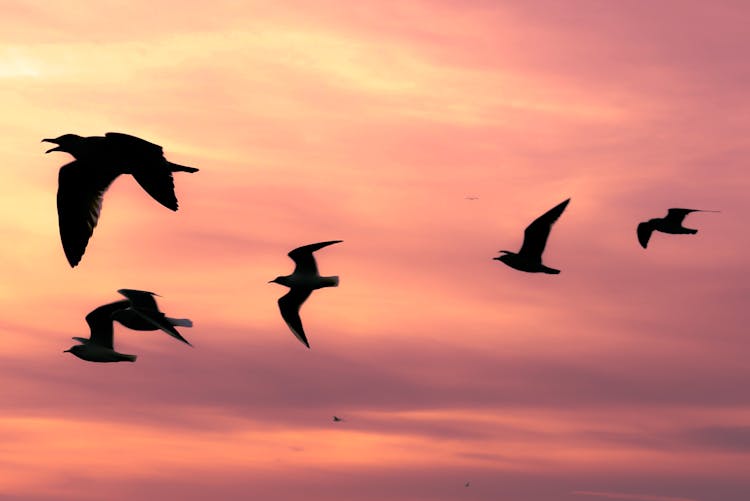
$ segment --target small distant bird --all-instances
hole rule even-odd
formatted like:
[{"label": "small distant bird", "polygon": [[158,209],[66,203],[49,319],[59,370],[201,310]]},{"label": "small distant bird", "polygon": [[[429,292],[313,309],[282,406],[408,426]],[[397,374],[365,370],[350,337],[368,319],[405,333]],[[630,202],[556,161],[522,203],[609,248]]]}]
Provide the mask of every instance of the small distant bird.
[{"label": "small distant bird", "polygon": [[332,422],[339,422],[343,421],[343,419],[334,415],[332,420],[334,421]]},{"label": "small distant bird", "polygon": [[472,196],[465,196],[467,197],[463,197],[467,200],[478,200],[479,198],[480,197]]},{"label": "small distant bird", "polygon": [[75,267],[80,261],[99,218],[104,194],[112,182],[121,174],[131,174],[146,192],[162,205],[174,211],[178,210],[178,203],[174,191],[172,172],[198,172],[196,168],[179,165],[168,161],[164,156],[162,147],[128,134],[110,132],[102,136],[83,137],[73,134],[66,134],[56,138],[41,140],[58,145],[44,152],[62,151],[71,154],[76,160],[63,166],[59,171],[57,201],[59,229],[65,255],[71,267]]},{"label": "small distant bird", "polygon": [[713,210],[705,210],[678,208],[669,208],[667,215],[663,218],[655,218],[645,222],[641,222],[637,227],[637,234],[640,245],[645,249],[647,246],[653,231],[657,231],[669,234],[696,234],[699,230],[683,227],[682,223],[685,217],[692,212],[720,212]]},{"label": "small distant bird", "polygon": [[279,276],[268,283],[277,283],[290,288],[289,292],[278,300],[279,309],[282,317],[292,332],[305,346],[310,347],[302,325],[299,313],[300,307],[309,296],[313,290],[326,287],[337,287],[339,283],[339,276],[323,277],[319,275],[316,262],[313,256],[313,252],[330,245],[342,242],[342,240],[335,240],[306,245],[290,251],[288,255],[296,264],[293,274],[286,276]]},{"label": "small distant bird", "polygon": [[154,297],[159,295],[151,292],[129,289],[121,289],[117,291],[128,299],[111,304],[119,304],[122,308],[113,312],[112,318],[131,330],[150,331],[161,330],[186,344],[193,346],[175,328],[175,326],[192,327],[193,323],[188,319],[180,319],[167,317],[164,313],[160,311]]},{"label": "small distant bird", "polygon": [[112,314],[119,309],[121,305],[113,303],[98,307],[89,313],[85,318],[90,328],[90,338],[75,337],[71,338],[81,343],[63,351],[71,353],[77,357],[86,361],[106,363],[111,362],[136,362],[137,355],[122,354],[115,351],[113,347],[113,325]]},{"label": "small distant bird", "polygon": [[492,259],[498,260],[511,267],[518,270],[533,273],[559,274],[560,270],[550,268],[542,264],[542,256],[553,224],[558,220],[570,201],[569,198],[548,211],[530,224],[525,230],[523,245],[517,254],[506,250],[500,250],[501,255]]},{"label": "small distant bird", "polygon": [[465,485],[465,487],[469,487],[470,486],[470,482],[466,482]]}]

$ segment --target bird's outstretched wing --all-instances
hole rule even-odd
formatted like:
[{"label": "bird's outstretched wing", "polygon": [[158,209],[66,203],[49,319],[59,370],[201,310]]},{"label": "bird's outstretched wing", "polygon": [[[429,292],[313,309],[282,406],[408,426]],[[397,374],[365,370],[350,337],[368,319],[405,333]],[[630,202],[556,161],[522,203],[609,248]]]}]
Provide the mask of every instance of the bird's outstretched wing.
[{"label": "bird's outstretched wing", "polygon": [[541,257],[546,245],[552,225],[558,220],[570,201],[569,198],[551,209],[535,220],[525,229],[523,244],[518,254],[529,260],[535,260],[541,262]]},{"label": "bird's outstretched wing", "polygon": [[654,228],[651,221],[640,223],[637,227],[637,234],[638,240],[641,246],[645,249],[647,246]]},{"label": "bird's outstretched wing", "polygon": [[682,222],[687,215],[692,212],[697,212],[701,210],[692,209],[676,208],[669,208],[668,211],[667,216],[664,218],[667,223],[674,224],[680,226]]},{"label": "bird's outstretched wing", "polygon": [[105,136],[109,146],[115,150],[117,154],[128,166],[136,180],[147,193],[158,202],[173,211],[178,210],[178,204],[174,189],[174,181],[167,161],[164,156],[162,147],[137,137],[122,133],[108,132]]},{"label": "bird's outstretched wing", "polygon": [[182,336],[165,316],[163,313],[135,308],[130,308],[133,312],[156,328],[161,330],[176,339],[192,347],[192,344]]},{"label": "bird's outstretched wing", "polygon": [[117,292],[127,298],[130,302],[132,307],[134,308],[158,311],[158,306],[153,296],[159,296],[152,292],[130,289],[119,289]]},{"label": "bird's outstretched wing", "polygon": [[282,317],[292,332],[305,346],[310,347],[304,331],[299,313],[300,305],[311,295],[312,289],[293,288],[285,295],[278,299],[279,309]]},{"label": "bird's outstretched wing", "polygon": [[112,314],[129,306],[129,301],[123,300],[99,306],[84,317],[91,331],[89,342],[111,349],[113,349],[113,325]]},{"label": "bird's outstretched wing", "polygon": [[334,240],[306,245],[295,249],[289,252],[288,255],[295,263],[296,267],[294,273],[311,274],[317,274],[318,272],[316,262],[313,256],[313,252],[330,245],[342,242],[342,240]]},{"label": "bird's outstretched wing", "polygon": [[69,264],[74,267],[80,262],[100,215],[104,193],[119,174],[116,170],[103,166],[98,166],[78,159],[60,168],[58,180],[57,204],[59,228],[62,245]]}]

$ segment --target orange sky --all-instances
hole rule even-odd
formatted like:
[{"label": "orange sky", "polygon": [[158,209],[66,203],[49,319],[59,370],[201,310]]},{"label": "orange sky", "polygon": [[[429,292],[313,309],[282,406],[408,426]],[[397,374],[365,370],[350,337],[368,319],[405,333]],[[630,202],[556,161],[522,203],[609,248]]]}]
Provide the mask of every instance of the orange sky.
[{"label": "orange sky", "polygon": [[[750,181],[745,163],[750,153],[749,5],[739,1],[702,2],[492,1],[143,2],[73,1],[53,7],[49,2],[9,0],[0,19],[1,158],[0,335],[0,498],[16,500],[232,499],[400,501],[480,500],[547,501],[610,499],[653,501],[745,501],[750,498],[750,413],[747,323]],[[171,161],[200,168],[200,173],[174,175],[180,210],[174,214],[153,202],[131,178],[118,178],[105,197],[101,219],[80,266],[69,269],[60,245],[55,206],[56,178],[67,154],[46,154],[40,139],[70,133],[97,135],[123,131],[160,144]],[[87,333],[85,313],[117,298],[118,288],[154,290],[165,313],[194,320],[195,328],[183,330],[193,349],[160,334],[116,329],[115,348],[139,356],[135,364],[90,364],[61,352]],[[301,310],[312,349],[307,351],[284,326],[275,302],[286,290],[267,281],[294,269],[286,253],[301,244],[336,239],[345,241],[317,253],[321,274],[341,276],[341,286],[316,292]],[[491,260],[499,249],[517,249],[529,221],[570,196],[571,203],[552,231],[544,262],[563,271],[557,276],[524,274]],[[664,214],[669,206],[722,210],[689,215],[685,225],[701,230],[694,236],[655,235],[645,252],[634,237],[637,222]]]}]

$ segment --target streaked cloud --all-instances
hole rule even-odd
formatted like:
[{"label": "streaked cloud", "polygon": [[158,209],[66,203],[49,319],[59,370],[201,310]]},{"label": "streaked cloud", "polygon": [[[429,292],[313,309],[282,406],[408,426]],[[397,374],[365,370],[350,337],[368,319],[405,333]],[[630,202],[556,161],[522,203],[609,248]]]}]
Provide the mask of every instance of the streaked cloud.
[{"label": "streaked cloud", "polygon": [[[3,181],[0,185],[1,273],[0,436],[0,497],[11,499],[122,499],[175,498],[437,501],[465,497],[533,501],[596,498],[654,501],[744,501],[748,499],[747,288],[748,124],[745,6],[740,3],[661,2],[602,5],[588,0],[509,2],[435,0],[344,3],[334,1],[172,3],[72,1],[54,8],[44,1],[9,1],[3,8],[0,62]],[[107,193],[99,225],[80,267],[68,269],[60,247],[55,210],[56,175],[69,156],[43,153],[40,139],[65,132],[95,135],[109,131],[130,132],[163,145],[168,159],[202,169],[198,174],[174,176],[181,209],[173,214],[151,201],[131,178],[118,179]],[[87,331],[84,314],[116,297],[121,286],[154,290],[167,313],[192,318],[196,326],[185,333],[196,349],[179,345],[164,334],[116,330],[115,346],[140,357],[132,366],[85,364],[61,352]],[[326,238],[345,241],[318,256],[321,273],[341,275],[341,286],[312,297],[301,310],[313,349],[303,350],[280,319],[275,300],[285,291],[267,280],[292,270],[289,249]],[[564,271],[557,278],[520,274],[491,260],[498,249],[519,247],[527,223],[568,196],[572,203],[552,232],[545,260]],[[682,205],[723,211],[690,217],[696,236],[657,236],[645,252],[634,239],[636,223]]]}]

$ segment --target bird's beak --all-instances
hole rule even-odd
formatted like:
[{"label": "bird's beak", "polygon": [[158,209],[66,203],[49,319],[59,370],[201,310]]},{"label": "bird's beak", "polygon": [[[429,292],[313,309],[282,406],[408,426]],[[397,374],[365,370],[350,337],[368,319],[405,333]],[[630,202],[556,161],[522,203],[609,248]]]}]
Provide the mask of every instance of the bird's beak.
[{"label": "bird's beak", "polygon": [[56,142],[56,140],[47,138],[46,138],[41,141],[42,142],[48,142],[50,143],[57,144],[59,145],[46,151],[45,154],[48,153],[55,151],[60,151],[59,148],[60,148],[59,143]]},{"label": "bird's beak", "polygon": [[63,353],[70,352],[71,352],[71,349],[66,349],[68,350],[64,350]]}]

